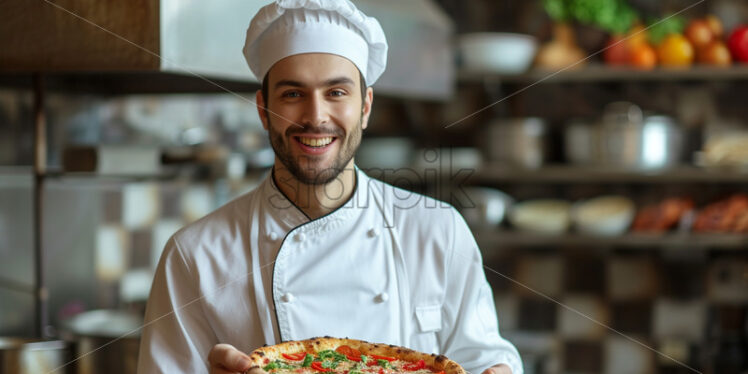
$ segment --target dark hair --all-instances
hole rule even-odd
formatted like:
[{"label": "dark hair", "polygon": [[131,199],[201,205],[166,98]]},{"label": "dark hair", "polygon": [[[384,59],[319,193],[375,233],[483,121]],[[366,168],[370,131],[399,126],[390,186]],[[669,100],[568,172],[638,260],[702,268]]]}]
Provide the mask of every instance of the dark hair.
[{"label": "dark hair", "polygon": [[[268,105],[269,89],[268,85],[269,79],[269,70],[264,77],[262,83],[261,91],[264,103],[265,103],[266,108]],[[359,70],[359,75],[361,86],[362,109],[364,105],[367,87],[363,74]],[[264,109],[267,114],[267,108]]]}]

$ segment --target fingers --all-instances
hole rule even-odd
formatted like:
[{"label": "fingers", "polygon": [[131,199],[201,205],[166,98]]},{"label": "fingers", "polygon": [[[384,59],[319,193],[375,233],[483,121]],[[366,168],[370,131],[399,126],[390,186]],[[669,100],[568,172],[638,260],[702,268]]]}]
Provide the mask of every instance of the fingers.
[{"label": "fingers", "polygon": [[240,373],[244,372],[250,368],[251,364],[249,357],[232,346],[228,344],[216,344],[211,350],[208,356],[208,361],[210,365],[210,374],[217,374]]}]

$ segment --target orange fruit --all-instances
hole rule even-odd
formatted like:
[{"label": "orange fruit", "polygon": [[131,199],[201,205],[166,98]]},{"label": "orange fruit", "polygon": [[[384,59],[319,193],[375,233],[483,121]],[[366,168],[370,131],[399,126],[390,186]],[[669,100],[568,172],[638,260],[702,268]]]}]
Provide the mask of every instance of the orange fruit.
[{"label": "orange fruit", "polygon": [[729,51],[726,45],[720,41],[714,41],[707,46],[698,50],[697,56],[699,62],[722,67],[730,66],[732,59]]},{"label": "orange fruit", "polygon": [[630,51],[629,56],[629,64],[634,67],[638,69],[645,70],[650,70],[654,69],[657,63],[657,55],[653,47],[649,43],[644,42],[636,45]]},{"label": "orange fruit", "polygon": [[671,67],[678,68],[687,67],[691,65],[694,59],[694,49],[690,42],[682,34],[670,34],[661,42],[657,49],[657,56],[661,64],[666,67]]},{"label": "orange fruit", "polygon": [[695,48],[699,49],[704,47],[711,43],[715,38],[714,34],[709,24],[706,20],[698,19],[693,19],[689,24],[685,30],[684,34]]},{"label": "orange fruit", "polygon": [[648,34],[645,28],[641,23],[638,23],[633,26],[626,35],[626,45],[630,50],[643,43],[647,43],[648,38]]},{"label": "orange fruit", "polygon": [[706,21],[713,35],[718,39],[722,37],[723,31],[723,26],[719,18],[718,18],[714,15],[709,14],[705,17],[705,21]]}]

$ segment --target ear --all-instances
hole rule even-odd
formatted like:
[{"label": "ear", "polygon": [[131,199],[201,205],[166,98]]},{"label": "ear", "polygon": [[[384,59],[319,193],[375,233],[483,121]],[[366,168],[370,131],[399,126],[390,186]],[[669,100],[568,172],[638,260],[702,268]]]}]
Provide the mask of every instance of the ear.
[{"label": "ear", "polygon": [[364,103],[362,111],[362,129],[366,129],[368,125],[368,122],[370,115],[373,103],[373,89],[369,86],[366,91],[366,95],[364,99]]},{"label": "ear", "polygon": [[263,124],[263,128],[268,131],[268,120],[267,116],[268,112],[266,108],[266,104],[264,101],[263,96],[261,90],[256,90],[256,107],[258,111],[259,116]]}]

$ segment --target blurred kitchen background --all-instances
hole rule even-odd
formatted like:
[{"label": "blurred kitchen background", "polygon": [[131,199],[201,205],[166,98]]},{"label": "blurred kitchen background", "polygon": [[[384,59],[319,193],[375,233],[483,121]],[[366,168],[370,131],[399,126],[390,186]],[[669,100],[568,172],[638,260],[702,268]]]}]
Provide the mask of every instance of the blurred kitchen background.
[{"label": "blurred kitchen background", "polygon": [[[374,177],[451,202],[464,213],[481,247],[498,309],[501,332],[521,351],[526,373],[748,373],[748,28],[748,3],[742,0],[547,0],[517,1],[475,0],[366,0],[353,2],[381,22],[390,42],[389,67],[375,87],[375,107],[356,161]],[[0,2],[0,11],[11,16],[0,25],[0,337],[0,373],[44,373],[121,335],[131,334],[57,372],[134,372],[140,323],[155,267],[164,244],[175,231],[257,185],[273,162],[273,154],[252,102],[258,86],[240,52],[248,22],[263,1],[228,0],[208,5],[193,1],[143,0],[104,5],[90,0]],[[68,10],[117,34],[121,39],[69,14]]]}]

